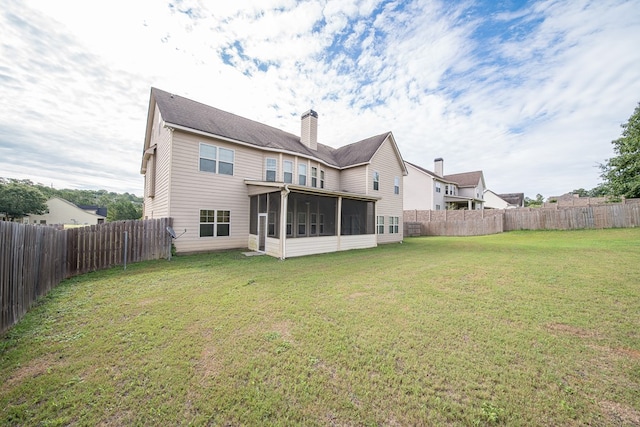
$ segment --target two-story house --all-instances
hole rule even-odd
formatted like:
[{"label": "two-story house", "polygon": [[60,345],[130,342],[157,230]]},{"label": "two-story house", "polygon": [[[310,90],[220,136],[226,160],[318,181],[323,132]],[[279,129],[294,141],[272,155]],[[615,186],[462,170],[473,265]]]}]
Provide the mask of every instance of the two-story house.
[{"label": "two-story house", "polygon": [[392,132],[387,132],[336,149],[317,141],[318,115],[313,109],[302,115],[300,136],[191,100],[152,87],[150,97],[141,171],[144,176],[144,218],[172,217],[175,231],[184,234],[174,241],[178,253],[197,252],[237,248],[247,248],[281,258],[352,249],[374,247],[379,243],[401,242],[403,237],[403,179],[407,171]]},{"label": "two-story house", "polygon": [[437,157],[434,161],[434,171],[430,171],[413,163],[405,162],[408,173],[404,178],[404,189],[403,202],[405,210],[429,210],[460,209],[479,210],[484,208],[484,191],[486,187],[482,170],[448,175],[444,175],[444,160]]}]

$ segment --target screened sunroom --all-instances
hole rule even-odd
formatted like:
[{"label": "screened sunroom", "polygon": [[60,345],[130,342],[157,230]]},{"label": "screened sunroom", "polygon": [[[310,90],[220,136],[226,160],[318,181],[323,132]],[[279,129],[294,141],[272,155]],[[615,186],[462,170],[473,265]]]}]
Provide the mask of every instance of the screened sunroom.
[{"label": "screened sunroom", "polygon": [[270,182],[245,181],[249,188],[250,206],[249,249],[282,258],[352,249],[372,247],[377,245],[375,230],[375,204],[378,198],[354,193],[338,192]]}]

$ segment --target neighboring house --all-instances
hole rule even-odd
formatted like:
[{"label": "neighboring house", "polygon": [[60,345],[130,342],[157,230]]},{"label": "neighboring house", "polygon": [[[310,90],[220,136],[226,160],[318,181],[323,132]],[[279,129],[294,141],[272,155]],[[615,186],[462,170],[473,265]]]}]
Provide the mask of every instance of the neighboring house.
[{"label": "neighboring house", "polygon": [[236,248],[247,248],[281,258],[375,246],[379,243],[401,242],[403,237],[402,177],[408,173],[391,131],[336,149],[317,142],[318,114],[311,110],[301,116],[301,135],[295,135],[152,87],[150,97],[141,171],[145,180],[143,218],[171,217],[177,234],[185,233],[173,241],[178,253],[197,252]]},{"label": "neighboring house", "polygon": [[483,196],[485,188],[485,183],[482,171],[478,171],[447,175],[443,175],[444,163],[443,158],[435,158],[434,163],[434,171],[430,171],[424,168],[409,162],[405,162],[408,172],[404,179],[404,192],[403,201],[405,210],[429,210],[460,209],[479,210],[484,208]]},{"label": "neighboring house", "polygon": [[106,215],[100,215],[93,212],[85,210],[66,200],[57,197],[53,197],[46,202],[47,208],[47,212],[42,215],[30,215],[22,219],[24,223],[35,224],[62,225],[93,225],[102,223],[106,220]]},{"label": "neighboring house", "polygon": [[518,193],[496,194],[492,190],[486,189],[484,193],[485,208],[492,209],[509,209],[513,208],[524,207],[524,193]]}]

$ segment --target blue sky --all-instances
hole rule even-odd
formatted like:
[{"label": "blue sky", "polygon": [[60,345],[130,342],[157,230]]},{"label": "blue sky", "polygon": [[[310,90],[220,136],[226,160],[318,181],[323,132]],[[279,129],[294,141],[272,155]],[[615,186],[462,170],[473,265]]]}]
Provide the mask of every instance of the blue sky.
[{"label": "blue sky", "polygon": [[240,0],[235,2],[167,1],[0,0],[0,94],[0,176],[28,179],[58,188],[89,188],[141,194],[143,179],[139,173],[150,87],[157,87],[298,134],[300,114],[312,107],[319,113],[319,141],[337,147],[392,130],[405,160],[433,170],[433,158],[442,157],[446,174],[483,170],[488,187],[498,193],[523,192],[530,197],[559,195],[581,187],[589,189],[600,183],[597,165],[613,155],[612,145],[640,99],[640,0],[572,1],[510,1]]}]

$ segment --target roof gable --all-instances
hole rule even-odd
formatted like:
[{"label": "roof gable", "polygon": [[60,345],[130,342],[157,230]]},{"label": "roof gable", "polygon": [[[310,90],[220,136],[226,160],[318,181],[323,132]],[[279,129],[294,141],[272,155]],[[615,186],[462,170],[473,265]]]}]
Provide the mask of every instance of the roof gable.
[{"label": "roof gable", "polygon": [[317,144],[317,150],[312,150],[302,143],[299,136],[281,130],[183,97],[166,92],[152,87],[151,92],[149,112],[145,142],[145,150],[149,148],[151,127],[149,123],[153,121],[153,108],[156,104],[163,119],[167,126],[177,126],[184,130],[191,130],[221,137],[234,141],[245,143],[263,149],[289,152],[319,160],[329,165],[339,168],[344,168],[369,162],[375,153],[391,132],[374,136],[336,149],[320,143]]},{"label": "roof gable", "polygon": [[447,183],[453,183],[455,184],[456,182],[447,179],[438,175],[437,174],[422,167],[407,161],[404,162],[421,172],[425,174],[430,176],[431,178]]},{"label": "roof gable", "polygon": [[520,206],[524,206],[524,193],[507,193],[503,194],[497,194],[497,195],[508,203],[513,205]]},{"label": "roof gable", "polygon": [[484,180],[482,171],[472,171],[474,172],[469,172],[447,175],[444,176],[445,179],[455,182],[459,187],[474,187],[478,185],[478,183],[482,181],[484,185]]}]

